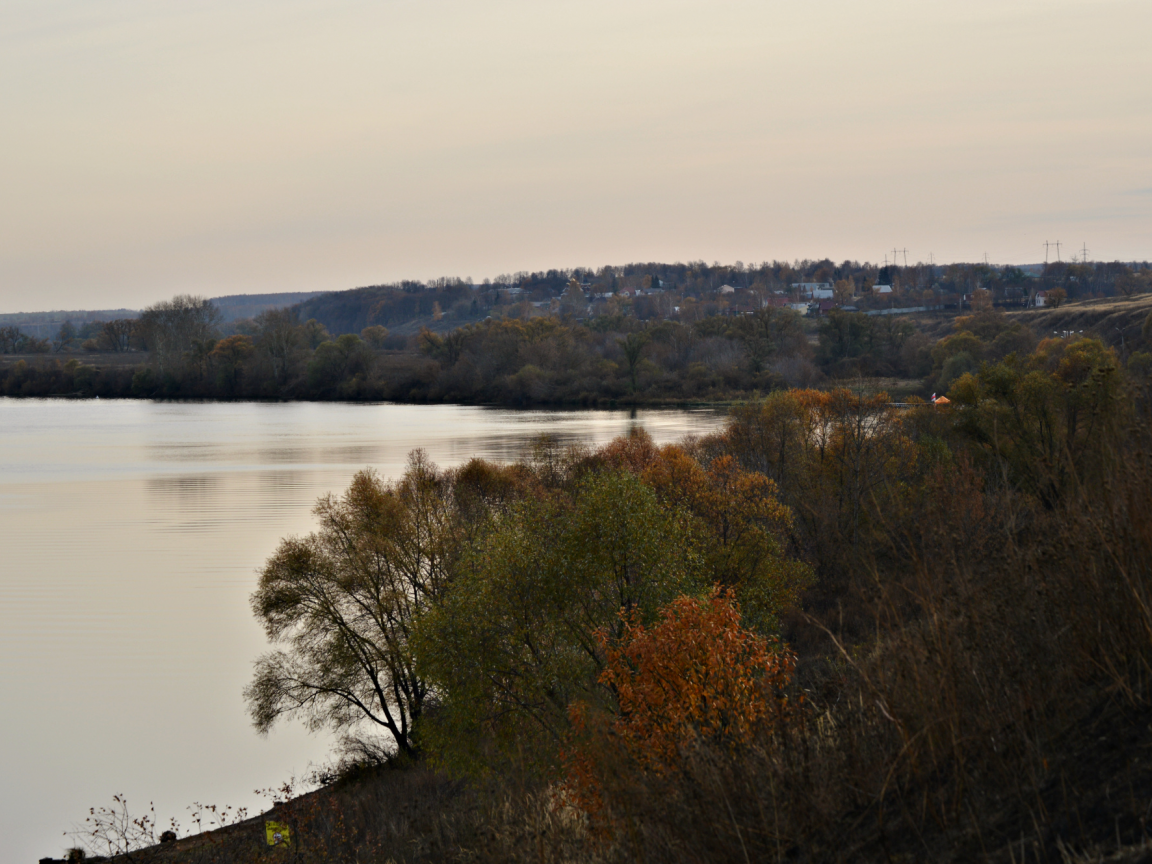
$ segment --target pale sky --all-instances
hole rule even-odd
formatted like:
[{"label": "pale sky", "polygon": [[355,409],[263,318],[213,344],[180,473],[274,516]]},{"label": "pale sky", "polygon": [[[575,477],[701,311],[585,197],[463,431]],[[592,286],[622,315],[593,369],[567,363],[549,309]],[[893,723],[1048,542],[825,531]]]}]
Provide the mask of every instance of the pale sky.
[{"label": "pale sky", "polygon": [[496,276],[499,272],[659,260],[753,261],[818,257],[880,261],[894,247],[907,248],[909,260],[1035,262],[1044,258],[1043,241],[1063,241],[1063,258],[1086,242],[1092,260],[1152,258],[1152,2],[1148,0],[833,0],[733,2],[693,0],[472,0],[4,0],[0,13],[0,312],[145,305],[181,292],[209,295],[346,288],[407,278]]}]

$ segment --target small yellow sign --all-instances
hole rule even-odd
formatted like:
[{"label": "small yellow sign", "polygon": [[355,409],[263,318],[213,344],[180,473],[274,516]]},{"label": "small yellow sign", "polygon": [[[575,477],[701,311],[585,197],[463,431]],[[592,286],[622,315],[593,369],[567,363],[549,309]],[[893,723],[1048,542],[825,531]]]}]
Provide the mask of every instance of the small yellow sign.
[{"label": "small yellow sign", "polygon": [[279,846],[286,847],[290,846],[290,830],[287,824],[269,820],[265,822],[267,842],[268,846]]}]

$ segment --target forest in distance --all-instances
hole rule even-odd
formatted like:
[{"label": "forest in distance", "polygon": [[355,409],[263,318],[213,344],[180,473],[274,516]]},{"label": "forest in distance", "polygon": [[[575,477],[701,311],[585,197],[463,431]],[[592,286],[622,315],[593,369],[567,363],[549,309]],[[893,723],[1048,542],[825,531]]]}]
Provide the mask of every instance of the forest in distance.
[{"label": "forest in distance", "polygon": [[414,450],[401,477],[384,478],[367,469],[316,504],[312,534],[284,538],[262,566],[250,606],[270,641],[243,695],[258,732],[289,721],[334,731],[342,742],[332,764],[312,777],[308,794],[286,784],[267,814],[237,821],[213,807],[208,833],[163,827],[116,798],[76,835],[93,852],[144,861],[219,862],[284,860],[266,838],[274,824],[297,861],[507,862],[992,861],[1138,861],[1146,848],[1152,787],[1152,528],[1152,378],[1098,338],[1063,333],[997,356],[1003,314],[987,309],[950,328],[940,370],[963,352],[980,365],[957,373],[948,403],[897,409],[886,395],[843,388],[783,388],[733,407],[721,432],[661,447],[640,430],[596,449],[541,439],[521,458],[506,465],[478,459],[445,471]]},{"label": "forest in distance", "polygon": [[[290,306],[265,308],[250,317],[228,318],[205,298],[183,296],[151,306],[134,317],[61,323],[53,339],[30,336],[19,322],[0,327],[0,395],[13,396],[129,397],[166,399],[337,400],[596,406],[732,401],[786,387],[824,387],[855,378],[887,378],[902,398],[946,392],[961,375],[1013,353],[1028,353],[1047,332],[1038,313],[1109,302],[1131,302],[1133,312],[1152,287],[1149,264],[1052,263],[1036,268],[920,264],[906,267],[816,261],[759,265],[649,264],[504,275],[479,285],[457,278],[376,286],[314,296]],[[1131,320],[1109,321],[1093,333],[1121,347],[1124,362],[1146,363],[1147,332]],[[255,311],[258,297],[240,298],[228,308]]]}]

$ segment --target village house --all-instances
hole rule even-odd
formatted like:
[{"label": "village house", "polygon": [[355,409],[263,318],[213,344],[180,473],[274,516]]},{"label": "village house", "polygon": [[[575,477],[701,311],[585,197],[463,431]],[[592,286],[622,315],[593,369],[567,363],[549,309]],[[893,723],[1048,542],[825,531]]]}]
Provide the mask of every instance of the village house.
[{"label": "village house", "polygon": [[799,296],[804,297],[809,297],[816,300],[830,299],[834,296],[832,283],[823,282],[814,282],[812,283],[793,283],[791,286],[793,290],[798,292]]}]

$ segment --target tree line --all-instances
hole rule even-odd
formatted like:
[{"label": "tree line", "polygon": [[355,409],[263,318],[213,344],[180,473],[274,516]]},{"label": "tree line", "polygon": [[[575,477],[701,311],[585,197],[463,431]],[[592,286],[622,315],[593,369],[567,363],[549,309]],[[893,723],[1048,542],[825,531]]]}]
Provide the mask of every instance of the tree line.
[{"label": "tree line", "polygon": [[[567,313],[575,317],[628,315],[642,321],[674,319],[688,324],[724,312],[750,312],[768,305],[806,299],[794,286],[815,283],[831,286],[838,305],[871,308],[942,306],[981,312],[982,306],[1028,306],[1042,290],[1049,295],[1049,305],[1072,300],[1131,296],[1152,290],[1152,269],[1147,262],[1054,262],[1031,268],[960,263],[947,265],[914,264],[907,266],[826,259],[754,264],[647,263],[502,274],[478,284],[469,279],[445,278],[421,282],[412,280],[321,294],[294,305],[300,321],[317,320],[332,334],[359,333],[371,325],[392,329],[388,348],[402,349],[419,323],[446,322],[436,330],[474,323],[487,317],[525,317],[532,314]],[[0,353],[147,350],[145,338],[133,338],[134,318],[107,321],[64,322],[54,340],[21,336],[18,324],[0,329]],[[256,335],[258,315],[236,321],[235,309],[258,306],[257,297],[228,297],[229,324],[219,335]],[[886,290],[882,296],[873,292],[878,284]],[[295,295],[266,295],[287,299]]]}]

